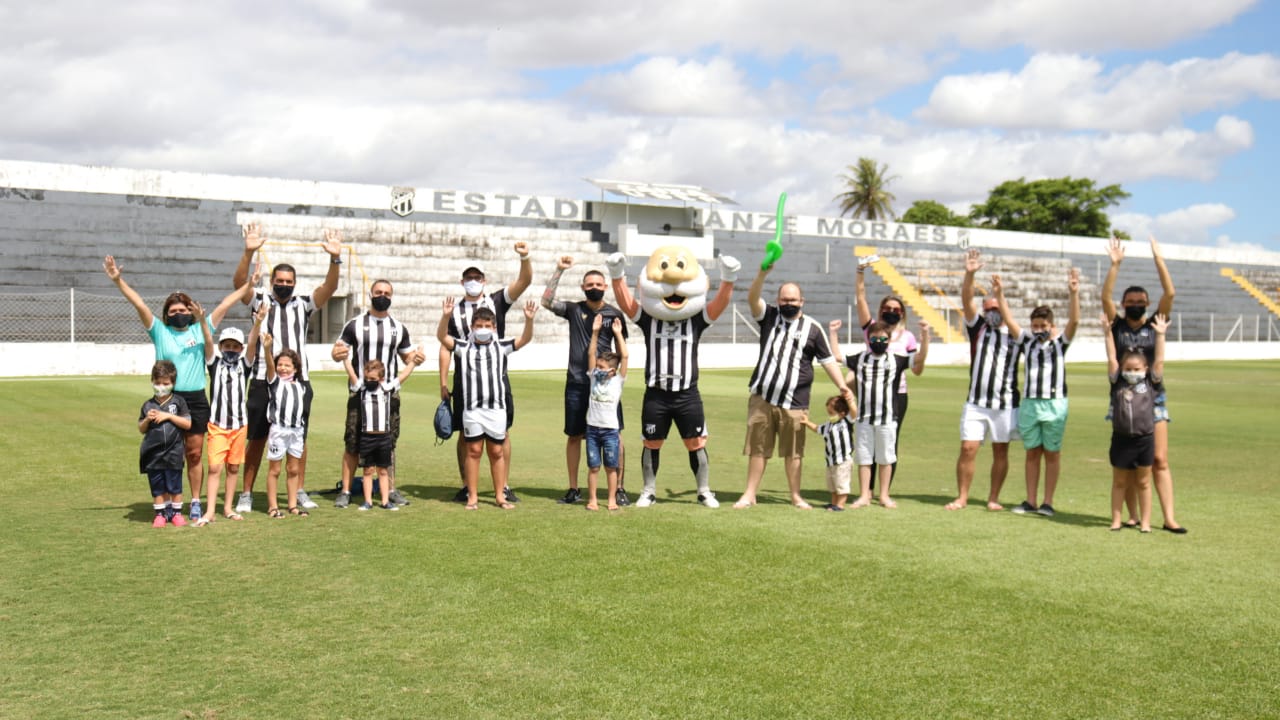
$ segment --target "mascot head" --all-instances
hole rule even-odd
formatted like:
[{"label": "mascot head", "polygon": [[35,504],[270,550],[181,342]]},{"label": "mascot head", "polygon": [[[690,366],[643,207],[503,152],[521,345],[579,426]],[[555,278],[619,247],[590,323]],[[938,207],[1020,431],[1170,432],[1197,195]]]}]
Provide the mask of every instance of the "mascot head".
[{"label": "mascot head", "polygon": [[639,303],[648,314],[661,320],[676,321],[687,319],[703,311],[706,305],[709,286],[708,277],[690,250],[679,246],[664,246],[654,251],[639,279]]}]

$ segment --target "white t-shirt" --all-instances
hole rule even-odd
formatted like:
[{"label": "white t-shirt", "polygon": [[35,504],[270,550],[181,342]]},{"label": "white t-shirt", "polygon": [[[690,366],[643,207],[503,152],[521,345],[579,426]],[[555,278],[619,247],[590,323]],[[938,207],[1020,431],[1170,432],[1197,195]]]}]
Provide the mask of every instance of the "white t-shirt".
[{"label": "white t-shirt", "polygon": [[591,427],[614,429],[619,429],[618,414],[618,407],[622,394],[625,376],[616,374],[603,383],[596,381],[593,376],[587,415],[587,424]]}]

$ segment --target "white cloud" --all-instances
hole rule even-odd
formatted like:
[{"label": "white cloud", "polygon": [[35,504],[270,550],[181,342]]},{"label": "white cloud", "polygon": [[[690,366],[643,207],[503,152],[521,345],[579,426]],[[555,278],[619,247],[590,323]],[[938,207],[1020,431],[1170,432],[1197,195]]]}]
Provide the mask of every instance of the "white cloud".
[{"label": "white cloud", "polygon": [[626,114],[683,116],[752,115],[762,112],[767,104],[746,83],[744,74],[725,58],[714,58],[705,63],[692,60],[682,62],[669,56],[647,59],[626,71],[595,76],[586,82],[580,91],[595,105]]},{"label": "white cloud", "polygon": [[936,84],[927,105],[916,113],[925,120],[953,126],[988,126],[1008,128],[1135,130],[1162,130],[1197,112],[1225,108],[1252,97],[1280,99],[1280,58],[1269,54],[1249,55],[1230,53],[1218,59],[1191,58],[1170,64],[1148,62],[1104,74],[1102,62],[1077,55],[1037,54],[1018,72],[998,72],[944,77]]},{"label": "white cloud", "polygon": [[1232,207],[1219,203],[1197,204],[1154,216],[1138,213],[1111,213],[1112,226],[1127,233],[1136,240],[1143,240],[1154,235],[1161,243],[1199,245],[1214,244],[1220,247],[1241,247],[1241,244],[1231,243],[1227,236],[1219,234],[1215,236],[1215,229],[1235,219],[1237,214]]}]

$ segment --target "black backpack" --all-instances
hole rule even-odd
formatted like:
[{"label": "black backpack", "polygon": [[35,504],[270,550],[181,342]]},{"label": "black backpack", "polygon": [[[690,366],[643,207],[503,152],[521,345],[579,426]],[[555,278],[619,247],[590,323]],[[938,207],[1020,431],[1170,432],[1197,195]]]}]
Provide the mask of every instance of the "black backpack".
[{"label": "black backpack", "polygon": [[452,435],[454,431],[452,425],[452,412],[448,400],[442,400],[436,411],[434,421],[434,430],[437,438],[436,445],[441,444],[449,439]]}]

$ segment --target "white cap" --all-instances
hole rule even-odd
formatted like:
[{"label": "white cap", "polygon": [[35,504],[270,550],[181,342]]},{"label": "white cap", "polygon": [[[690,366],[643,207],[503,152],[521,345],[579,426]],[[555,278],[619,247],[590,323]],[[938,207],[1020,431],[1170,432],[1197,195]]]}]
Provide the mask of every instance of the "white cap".
[{"label": "white cap", "polygon": [[242,331],[234,327],[226,327],[220,332],[218,340],[219,345],[223,342],[229,340],[234,340],[243,346],[245,343],[245,337]]}]

